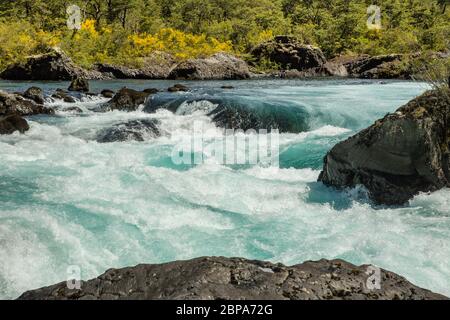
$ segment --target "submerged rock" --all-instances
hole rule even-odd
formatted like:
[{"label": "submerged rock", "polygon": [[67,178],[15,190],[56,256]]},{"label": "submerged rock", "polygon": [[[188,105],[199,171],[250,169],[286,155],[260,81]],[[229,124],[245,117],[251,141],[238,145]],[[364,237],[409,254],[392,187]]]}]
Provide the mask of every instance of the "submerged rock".
[{"label": "submerged rock", "polygon": [[152,299],[181,300],[266,300],[327,300],[331,299],[342,300],[405,300],[446,299],[446,297],[418,287],[412,284],[404,278],[387,270],[380,269],[379,288],[370,285],[369,276],[373,274],[369,265],[356,266],[342,260],[330,260],[310,261],[289,267],[281,264],[238,258],[204,257],[185,261],[178,261],[161,264],[143,264],[133,267],[109,270],[97,278],[81,282],[81,289],[68,289],[65,282],[24,293],[17,299],[22,300],[86,300],[91,299],[110,300],[125,299],[148,300]]},{"label": "submerged rock", "polygon": [[82,77],[90,79],[100,79],[104,78],[99,72],[93,71],[88,71],[75,65],[69,57],[62,51],[58,48],[53,48],[50,52],[43,54],[28,57],[24,63],[18,63],[10,66],[0,73],[0,78],[11,80],[70,80],[76,77]]},{"label": "submerged rock", "polygon": [[297,133],[307,131],[309,127],[309,114],[305,111],[299,108],[260,106],[260,108],[253,108],[236,104],[220,103],[217,107],[208,114],[217,126],[228,129],[238,129],[246,131],[250,129],[257,130],[265,130],[270,131],[276,128],[281,133]]},{"label": "submerged rock", "polygon": [[34,101],[23,98],[21,95],[8,93],[0,90],[0,115],[17,114],[23,116],[33,115],[40,114],[54,114],[54,110],[50,108],[44,107],[43,105],[35,103]]},{"label": "submerged rock", "polygon": [[276,64],[282,69],[295,69],[299,71],[304,71],[310,69],[320,68],[324,66],[327,61],[322,51],[318,48],[300,43],[296,38],[288,36],[277,36],[273,40],[260,44],[251,50],[251,53],[255,58],[257,62],[263,59],[267,59]]},{"label": "submerged rock", "polygon": [[75,113],[83,113],[83,110],[81,108],[74,106],[75,107],[70,107],[62,109],[61,110],[66,112]]},{"label": "submerged rock", "polygon": [[51,97],[57,99],[64,100],[64,98],[68,96],[68,94],[65,90],[58,88],[57,88],[54,93],[53,93]]},{"label": "submerged rock", "polygon": [[371,198],[376,204],[397,205],[403,204],[420,192],[430,192],[450,186],[450,89],[427,91],[396,111],[375,122],[373,125],[335,146],[325,157],[323,170],[318,179],[328,185],[339,187],[353,187],[357,185],[363,185],[368,189]]},{"label": "submerged rock", "polygon": [[63,99],[64,102],[69,103],[75,103],[76,101],[72,96],[66,95]]},{"label": "submerged rock", "polygon": [[143,92],[151,94],[155,94],[159,92],[160,91],[156,88],[146,88],[148,89],[144,89]]},{"label": "submerged rock", "polygon": [[32,87],[28,88],[24,93],[23,96],[28,99],[32,100],[38,104],[44,105],[44,96],[43,91],[41,88],[32,86],[34,87]]},{"label": "submerged rock", "polygon": [[142,119],[140,120],[134,120],[114,125],[112,128],[108,128],[101,131],[98,136],[97,141],[102,143],[133,140],[138,141],[144,141],[149,138],[155,138],[160,136],[160,132],[158,128],[159,121],[155,119]]},{"label": "submerged rock", "polygon": [[176,84],[168,88],[168,91],[171,92],[177,92],[181,91],[185,92],[190,90],[189,89],[187,86],[180,84]]},{"label": "submerged rock", "polygon": [[69,91],[88,92],[89,92],[89,84],[88,80],[82,78],[78,78],[73,79],[68,89]]},{"label": "submerged rock", "polygon": [[23,133],[29,130],[29,126],[26,120],[20,116],[16,114],[12,114],[14,115],[0,116],[0,134],[11,134],[16,131]]},{"label": "submerged rock", "polygon": [[136,111],[139,106],[145,103],[146,99],[151,94],[144,92],[126,88],[123,88],[118,91],[110,101],[105,104],[103,108],[111,110],[134,111]]},{"label": "submerged rock", "polygon": [[115,92],[113,90],[107,89],[105,89],[101,91],[101,95],[106,98],[112,98],[114,96]]},{"label": "submerged rock", "polygon": [[250,72],[246,62],[232,55],[225,53],[219,53],[207,58],[192,59],[182,62],[175,67],[170,73],[168,77],[170,79],[206,80],[212,80],[214,79],[218,80],[245,79],[250,77]]}]

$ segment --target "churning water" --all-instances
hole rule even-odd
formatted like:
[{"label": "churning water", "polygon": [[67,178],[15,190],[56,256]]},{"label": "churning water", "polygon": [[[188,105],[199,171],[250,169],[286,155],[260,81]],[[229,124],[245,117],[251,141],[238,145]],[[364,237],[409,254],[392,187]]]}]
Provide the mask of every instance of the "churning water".
[{"label": "churning water", "polygon": [[[450,189],[419,195],[406,206],[398,208],[375,207],[369,203],[361,190],[336,191],[316,182],[324,155],[332,146],[426,90],[423,83],[346,80],[316,81],[263,80],[231,82],[188,82],[191,93],[159,93],[138,111],[128,113],[119,111],[100,113],[91,111],[106,100],[98,97],[84,97],[75,104],[85,112],[78,114],[63,110],[71,105],[49,100],[47,104],[60,107],[56,116],[37,116],[28,118],[31,129],[26,133],[0,137],[0,298],[14,298],[24,291],[66,280],[68,266],[79,265],[84,280],[96,276],[109,268],[190,258],[207,255],[237,256],[293,264],[324,258],[341,258],[356,264],[370,263],[398,273],[418,285],[450,296]],[[263,118],[280,120],[289,131],[280,135],[279,169],[254,165],[241,166],[223,165],[208,160],[196,165],[175,165],[171,157],[173,147],[193,132],[193,123],[200,121],[205,129],[219,137],[224,133],[205,115],[220,104],[236,106],[259,113]],[[136,119],[158,119],[161,138],[148,137],[142,142],[133,141],[98,143],[95,138],[100,131],[117,123]],[[151,87],[166,88],[173,83],[166,81],[104,81],[91,83],[93,92],[104,88],[117,89],[123,86],[138,89]],[[36,84],[49,93],[57,88],[67,88],[68,83],[44,83],[0,82],[0,89],[19,91]],[[155,113],[145,112],[159,105],[173,107],[176,113],[160,109]],[[223,84],[236,86],[233,90],[220,89]]]}]

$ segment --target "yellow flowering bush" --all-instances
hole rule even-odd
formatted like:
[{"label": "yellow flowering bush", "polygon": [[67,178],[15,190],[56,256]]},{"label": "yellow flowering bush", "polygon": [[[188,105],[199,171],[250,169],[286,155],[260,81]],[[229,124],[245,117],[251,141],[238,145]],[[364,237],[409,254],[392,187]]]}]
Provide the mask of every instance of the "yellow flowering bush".
[{"label": "yellow flowering bush", "polygon": [[211,55],[220,52],[229,52],[232,50],[232,46],[231,42],[221,42],[212,37],[207,37],[203,34],[197,35],[186,33],[170,28],[164,28],[155,34],[134,34],[129,36],[126,50],[129,55],[137,57],[144,57],[150,55],[156,51],[163,51],[171,54],[175,57],[181,60]]},{"label": "yellow flowering bush", "polygon": [[60,41],[58,33],[50,33],[35,29],[31,24],[24,22],[4,22],[0,21],[0,69],[4,69],[7,65],[22,61],[27,56],[37,54],[45,51],[50,47],[57,45]]}]

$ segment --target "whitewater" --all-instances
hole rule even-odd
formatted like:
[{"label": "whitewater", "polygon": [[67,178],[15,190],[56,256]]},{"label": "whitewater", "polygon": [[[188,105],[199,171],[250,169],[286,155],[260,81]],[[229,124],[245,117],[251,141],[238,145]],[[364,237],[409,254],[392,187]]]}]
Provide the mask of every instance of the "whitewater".
[{"label": "whitewater", "polygon": [[[382,207],[371,204],[362,188],[338,191],[316,182],[326,153],[337,143],[364,128],[426,90],[428,85],[419,82],[343,80],[254,80],[250,81],[211,81],[185,82],[192,91],[185,93],[159,92],[136,112],[94,112],[95,108],[108,100],[97,96],[80,96],[74,105],[47,98],[46,105],[58,109],[55,116],[42,115],[29,117],[30,131],[0,137],[0,299],[14,299],[24,291],[66,280],[69,266],[80,266],[82,280],[96,277],[109,268],[161,262],[211,255],[267,260],[292,265],[308,260],[341,258],[355,264],[372,264],[400,274],[416,285],[450,296],[450,190],[446,189],[430,194],[420,194],[403,207]],[[205,154],[202,164],[174,164],[171,157],[174,146],[185,141],[185,137],[193,134],[194,123],[201,122],[210,139],[220,139],[224,133],[206,114],[222,103],[236,103],[267,116],[275,114],[300,131],[280,133],[279,168],[254,165],[220,165]],[[158,119],[161,137],[144,136],[146,141],[96,142],[98,132],[115,124],[135,119]],[[124,86],[139,90],[154,87],[164,90],[175,82],[169,81],[92,81],[90,91],[99,92],[105,88],[117,90]],[[22,91],[33,85],[40,86],[49,95],[57,88],[67,89],[68,82],[0,82],[0,90]],[[176,112],[161,109],[149,114],[149,105],[176,105]],[[78,106],[84,113],[75,113],[70,107]],[[233,85],[234,89],[221,89],[222,85]]]}]

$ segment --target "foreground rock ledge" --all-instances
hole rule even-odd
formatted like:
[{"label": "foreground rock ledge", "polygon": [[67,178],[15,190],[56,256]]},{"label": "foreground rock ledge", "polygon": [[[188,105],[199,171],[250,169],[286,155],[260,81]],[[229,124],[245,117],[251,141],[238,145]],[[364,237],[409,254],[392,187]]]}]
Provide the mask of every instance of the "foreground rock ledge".
[{"label": "foreground rock ledge", "polygon": [[337,187],[353,187],[357,185],[363,185],[368,189],[371,198],[376,204],[393,205],[402,205],[414,196],[421,192],[431,192],[450,186],[450,89],[441,89],[427,92],[411,101],[396,111],[375,122],[373,125],[335,146],[325,157],[323,170],[318,179],[326,184]]},{"label": "foreground rock ledge", "polygon": [[443,296],[415,286],[402,277],[394,273],[381,269],[381,289],[369,290],[366,285],[369,275],[367,275],[368,265],[356,266],[341,260],[322,260],[315,262],[310,261],[290,267],[279,264],[239,258],[205,257],[186,261],[177,261],[163,264],[141,265],[120,269],[110,269],[97,278],[82,283],[80,291],[67,289],[66,282],[24,293],[18,299],[29,300],[37,299],[56,300],[100,299],[104,300],[117,299],[174,299],[203,300],[260,299],[295,300],[308,299],[448,299]]}]

